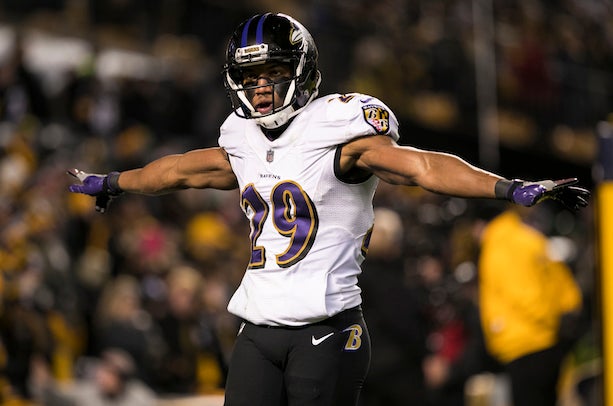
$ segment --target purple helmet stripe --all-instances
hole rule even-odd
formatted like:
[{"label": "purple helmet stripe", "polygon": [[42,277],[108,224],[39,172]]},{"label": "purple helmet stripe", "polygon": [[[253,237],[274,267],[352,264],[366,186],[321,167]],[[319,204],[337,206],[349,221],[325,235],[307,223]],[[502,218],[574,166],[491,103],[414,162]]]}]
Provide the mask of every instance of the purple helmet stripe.
[{"label": "purple helmet stripe", "polygon": [[266,19],[270,14],[271,13],[267,13],[262,16],[258,22],[256,32],[256,44],[259,44],[263,42],[263,29],[264,23]]},{"label": "purple helmet stripe", "polygon": [[241,37],[241,47],[243,47],[247,46],[248,34],[249,28],[252,21],[259,16],[255,15],[257,16],[254,16],[250,19],[248,20],[243,29],[243,31]]}]

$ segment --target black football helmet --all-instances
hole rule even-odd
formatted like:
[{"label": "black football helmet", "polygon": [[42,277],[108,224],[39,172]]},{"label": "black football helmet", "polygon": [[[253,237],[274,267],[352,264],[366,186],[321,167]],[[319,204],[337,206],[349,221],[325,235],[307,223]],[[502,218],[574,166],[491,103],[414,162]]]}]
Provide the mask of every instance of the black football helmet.
[{"label": "black football helmet", "polygon": [[[317,96],[321,77],[317,64],[318,52],[312,37],[303,25],[288,15],[267,13],[253,16],[239,25],[230,38],[226,53],[226,62],[223,73],[225,86],[231,100],[235,113],[241,117],[249,119],[255,119],[260,126],[269,129],[277,128],[285,124]],[[288,63],[292,72],[292,77],[280,82],[269,83],[263,86],[275,86],[275,91],[283,100],[282,105],[265,114],[258,112],[252,104],[247,92],[253,92],[257,85],[243,86],[243,68],[270,62]]]}]

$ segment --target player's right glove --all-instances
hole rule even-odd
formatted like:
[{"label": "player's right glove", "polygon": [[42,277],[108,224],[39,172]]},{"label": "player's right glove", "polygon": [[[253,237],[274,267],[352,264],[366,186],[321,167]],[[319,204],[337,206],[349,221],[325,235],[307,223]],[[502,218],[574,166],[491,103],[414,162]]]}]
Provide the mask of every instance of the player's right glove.
[{"label": "player's right glove", "polygon": [[66,172],[75,177],[82,182],[79,184],[73,184],[69,186],[69,191],[76,193],[81,193],[96,197],[95,207],[96,211],[103,213],[106,211],[112,199],[123,193],[118,184],[119,172],[111,172],[108,174],[90,174],[77,169],[72,169]]},{"label": "player's right glove", "polygon": [[527,182],[519,179],[509,180],[503,179],[498,181],[495,188],[496,197],[500,199],[505,199],[520,205],[528,207],[532,206],[546,199],[551,199],[559,202],[570,210],[575,211],[582,207],[587,207],[590,192],[586,189],[580,187],[572,186],[578,182],[578,178],[570,178],[555,181],[551,180],[545,180],[533,182]]}]

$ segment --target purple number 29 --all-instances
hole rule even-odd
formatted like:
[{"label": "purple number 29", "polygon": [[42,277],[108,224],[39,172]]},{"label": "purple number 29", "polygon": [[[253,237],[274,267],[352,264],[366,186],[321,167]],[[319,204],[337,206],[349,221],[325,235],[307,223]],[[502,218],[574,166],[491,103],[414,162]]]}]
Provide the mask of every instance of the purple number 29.
[{"label": "purple number 29", "polygon": [[314,204],[307,194],[297,183],[290,181],[283,181],[274,186],[271,192],[271,209],[252,184],[246,186],[242,193],[242,205],[244,212],[251,213],[251,232],[250,237],[252,250],[250,262],[248,266],[250,269],[263,268],[266,260],[265,247],[257,245],[258,238],[270,213],[272,213],[272,224],[279,234],[289,239],[287,249],[283,252],[275,255],[277,265],[284,268],[291,266],[304,258],[311,248],[316,236],[318,227],[318,217]]}]

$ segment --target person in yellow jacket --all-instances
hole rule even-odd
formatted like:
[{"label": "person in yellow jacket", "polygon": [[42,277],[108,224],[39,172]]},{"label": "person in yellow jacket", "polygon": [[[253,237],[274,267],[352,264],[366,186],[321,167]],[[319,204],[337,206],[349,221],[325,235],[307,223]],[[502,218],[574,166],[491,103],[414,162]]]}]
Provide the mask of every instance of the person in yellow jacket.
[{"label": "person in yellow jacket", "polygon": [[555,406],[557,399],[557,386],[562,362],[570,347],[569,342],[560,336],[562,320],[571,315],[580,313],[582,305],[582,293],[569,268],[565,263],[552,259],[548,253],[548,239],[544,233],[526,222],[527,212],[512,208],[492,219],[483,230],[479,263],[479,287],[481,318],[486,350],[503,365],[510,379],[513,401],[515,406]]}]

